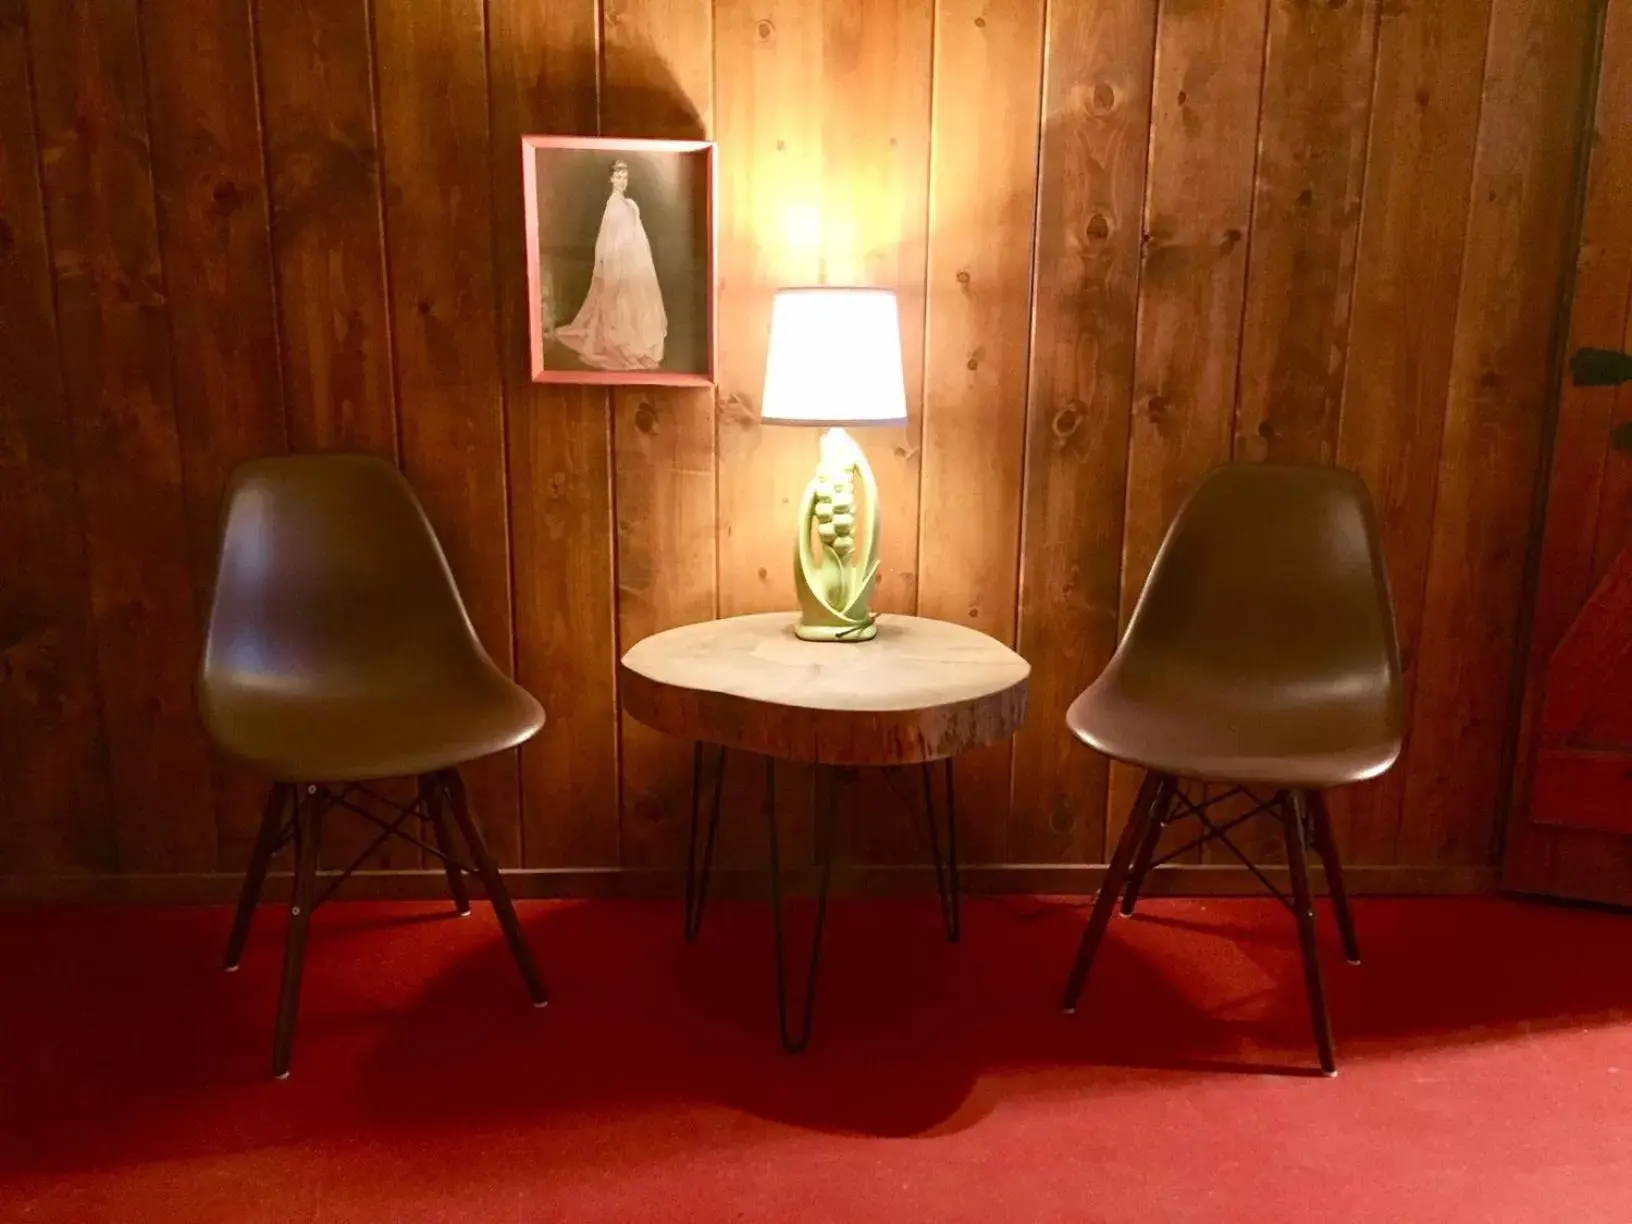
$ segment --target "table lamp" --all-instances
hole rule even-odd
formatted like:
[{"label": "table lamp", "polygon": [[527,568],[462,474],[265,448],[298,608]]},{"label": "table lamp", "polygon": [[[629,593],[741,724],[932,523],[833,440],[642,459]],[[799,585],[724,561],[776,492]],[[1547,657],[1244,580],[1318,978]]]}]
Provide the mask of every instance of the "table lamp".
[{"label": "table lamp", "polygon": [[[879,568],[879,509],[874,476],[862,452],[842,427],[850,425],[906,424],[907,414],[898,310],[895,293],[887,289],[822,287],[779,290],[774,297],[761,417],[767,423],[824,426],[816,472],[801,498],[795,537],[794,574],[801,615],[794,632],[806,641],[857,642],[873,638],[878,630],[869,605]],[[858,531],[858,484],[865,528]]]}]

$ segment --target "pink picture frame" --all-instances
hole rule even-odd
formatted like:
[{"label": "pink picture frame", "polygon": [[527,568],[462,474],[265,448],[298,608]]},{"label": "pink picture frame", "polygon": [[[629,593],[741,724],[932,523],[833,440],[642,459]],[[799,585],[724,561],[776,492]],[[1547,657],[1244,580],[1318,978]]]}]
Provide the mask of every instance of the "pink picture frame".
[{"label": "pink picture frame", "polygon": [[522,137],[532,381],[561,384],[711,386],[716,381],[716,286],[717,146],[712,141],[603,138],[533,135]]}]

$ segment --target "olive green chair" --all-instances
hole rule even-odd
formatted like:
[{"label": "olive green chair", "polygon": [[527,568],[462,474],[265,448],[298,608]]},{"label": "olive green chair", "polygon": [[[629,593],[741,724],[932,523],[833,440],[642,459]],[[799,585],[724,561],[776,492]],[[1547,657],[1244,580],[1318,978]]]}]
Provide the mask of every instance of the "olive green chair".
[{"label": "olive green chair", "polygon": [[[237,968],[271,859],[286,844],[294,848],[294,884],[273,1050],[273,1074],[288,1074],[310,920],[313,910],[389,837],[407,838],[443,865],[457,912],[470,912],[464,875],[480,877],[535,1006],[548,1000],[499,870],[471,810],[458,766],[530,739],[545,722],[539,702],[500,672],[478,641],[438,542],[409,484],[393,466],[365,455],[286,456],[247,463],[234,472],[227,490],[216,584],[198,688],[204,727],[222,753],[270,778],[272,784],[226,950],[226,969]],[[318,892],[317,870],[324,819],[335,811],[350,812],[379,826],[374,843]],[[370,781],[403,776],[417,778],[417,795],[404,807],[369,788]]]},{"label": "olive green chair", "polygon": [[[1320,1066],[1331,1075],[1336,1066],[1319,960],[1306,850],[1311,842],[1322,860],[1347,958],[1357,964],[1359,951],[1323,790],[1376,777],[1390,768],[1401,751],[1404,724],[1401,667],[1376,519],[1368,492],[1357,476],[1338,469],[1239,464],[1216,469],[1202,480],[1169,528],[1122,641],[1104,672],[1068,709],[1068,729],[1089,748],[1145,770],[1142,786],[1113,854],[1065,990],[1064,1007],[1074,1010],[1117,901],[1131,915],[1150,869],[1206,842],[1220,841],[1281,898],[1296,917]],[[1229,839],[1234,826],[1263,811],[1282,825],[1291,896],[1284,895]],[[1158,843],[1168,825],[1187,816],[1200,823],[1200,835],[1157,860]],[[1207,809],[1244,793],[1257,805],[1222,824]],[[1199,803],[1184,794],[1182,780],[1225,784],[1219,794]]]}]

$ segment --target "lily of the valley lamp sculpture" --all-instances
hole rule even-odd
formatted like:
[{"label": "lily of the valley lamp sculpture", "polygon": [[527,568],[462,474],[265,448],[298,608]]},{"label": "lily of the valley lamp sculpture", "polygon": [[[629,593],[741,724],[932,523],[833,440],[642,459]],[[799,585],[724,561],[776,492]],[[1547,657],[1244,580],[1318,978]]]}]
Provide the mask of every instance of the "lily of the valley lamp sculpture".
[{"label": "lily of the valley lamp sculpture", "polygon": [[869,605],[879,570],[879,509],[875,479],[858,444],[845,432],[844,426],[906,424],[907,414],[898,311],[895,293],[886,289],[822,287],[779,290],[773,301],[769,349],[761,411],[764,422],[828,427],[821,438],[818,467],[800,502],[794,548],[794,574],[801,615],[794,632],[808,641],[858,642],[873,638],[878,630]]}]

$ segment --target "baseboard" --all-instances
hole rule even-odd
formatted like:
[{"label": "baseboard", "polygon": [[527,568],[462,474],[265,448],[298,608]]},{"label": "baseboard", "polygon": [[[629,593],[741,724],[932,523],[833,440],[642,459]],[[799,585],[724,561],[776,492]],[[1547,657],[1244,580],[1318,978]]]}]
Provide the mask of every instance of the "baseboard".
[{"label": "baseboard", "polygon": [[[227,904],[235,902],[242,877],[229,873],[65,875],[0,875],[0,902],[62,902],[148,904]],[[683,887],[679,869],[567,868],[505,871],[512,894],[518,897],[679,898]],[[1494,891],[1498,882],[1494,866],[1358,866],[1346,867],[1345,878],[1352,895],[1460,895]],[[1022,864],[965,867],[960,873],[965,892],[978,894],[1088,895],[1097,891],[1106,869],[1103,865]],[[1263,888],[1244,868],[1230,865],[1173,864],[1154,871],[1145,895],[1235,896],[1259,894]],[[446,886],[441,870],[357,871],[337,895],[346,900],[428,900],[445,898]],[[928,866],[834,867],[833,886],[835,894],[889,896],[932,892],[934,885]],[[711,893],[727,897],[757,897],[765,893],[763,872],[721,868],[713,874]],[[786,872],[789,890],[809,892],[816,882],[813,869]],[[274,873],[267,886],[267,896],[285,896],[289,886],[288,873]],[[1281,888],[1287,888],[1285,868],[1267,867],[1264,873]]]}]

